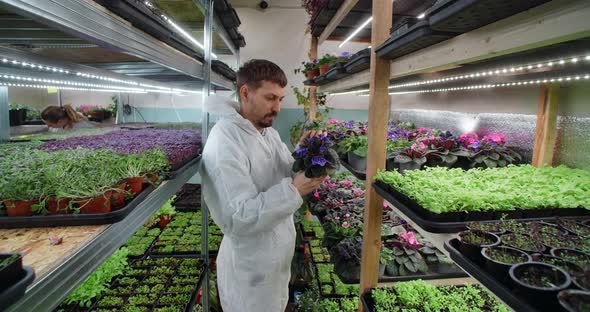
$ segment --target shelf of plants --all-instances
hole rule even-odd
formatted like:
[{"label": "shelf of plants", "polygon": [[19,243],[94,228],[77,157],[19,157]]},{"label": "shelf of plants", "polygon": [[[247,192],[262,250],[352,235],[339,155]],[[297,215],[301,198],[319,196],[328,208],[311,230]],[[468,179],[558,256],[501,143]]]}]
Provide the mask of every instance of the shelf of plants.
[{"label": "shelf of plants", "polygon": [[[364,196],[363,183],[344,173],[326,179],[316,193],[309,199],[311,212],[317,214],[319,221],[300,220],[300,231],[309,248],[312,261],[317,267],[317,274],[322,285],[330,285],[332,291],[322,291],[322,294],[333,295],[343,295],[346,287],[338,287],[341,283],[358,284],[360,273],[360,257],[362,248],[361,237],[362,219],[364,208]],[[418,278],[425,279],[448,279],[468,276],[446,257],[429,242],[423,239],[403,220],[390,209],[384,210],[383,229],[383,249],[381,257],[382,269],[379,278],[380,283],[393,282]],[[324,271],[328,263],[330,270]]]},{"label": "shelf of plants", "polygon": [[[172,255],[165,257],[154,258],[150,256],[148,251],[151,243],[163,235],[169,227],[176,221],[186,221],[187,213],[178,213],[172,204],[174,197],[169,200],[141,227],[131,236],[123,246],[111,256],[76,289],[68,295],[64,301],[55,311],[155,311],[190,311],[195,301],[207,267],[207,262],[203,261],[199,255],[185,256]],[[199,241],[191,240],[190,244],[198,246]]]},{"label": "shelf of plants", "polygon": [[[69,228],[53,228],[52,232],[69,232],[73,237],[91,234],[87,240],[73,239],[77,243],[72,247],[69,242],[70,238],[50,237],[52,243],[59,244],[63,240],[68,249],[61,249],[60,245],[52,246],[56,249],[49,249],[38,243],[32,246],[27,237],[34,236],[48,237],[46,231],[36,233],[36,229],[0,230],[0,235],[3,239],[2,248],[8,248],[12,251],[22,251],[27,250],[28,254],[25,258],[25,262],[32,261],[33,267],[43,264],[44,259],[49,259],[50,263],[45,265],[43,272],[29,289],[23,298],[8,309],[8,311],[38,311],[57,306],[68,292],[81,282],[91,272],[98,267],[103,260],[120,246],[170,198],[187,181],[197,173],[199,164],[195,164],[171,180],[164,181],[152,192],[123,220],[108,226]],[[15,239],[22,236],[26,239]]]},{"label": "shelf of plants", "polygon": [[517,222],[510,220],[484,224],[480,223],[473,224],[469,230],[459,233],[458,238],[447,241],[445,248],[451,253],[451,258],[516,311],[583,311],[587,310],[588,293],[581,293],[577,290],[590,291],[590,244],[588,240],[590,236],[590,218],[579,221],[558,218],[555,222]]}]

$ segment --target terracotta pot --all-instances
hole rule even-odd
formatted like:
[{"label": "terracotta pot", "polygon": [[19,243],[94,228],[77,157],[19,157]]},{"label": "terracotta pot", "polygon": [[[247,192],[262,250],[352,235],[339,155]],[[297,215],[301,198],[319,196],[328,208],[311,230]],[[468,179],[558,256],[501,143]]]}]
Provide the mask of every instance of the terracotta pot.
[{"label": "terracotta pot", "polygon": [[48,210],[49,214],[67,214],[68,212],[68,207],[71,200],[70,198],[59,198],[51,197],[47,199]]},{"label": "terracotta pot", "polygon": [[80,207],[80,211],[82,214],[101,213],[106,213],[111,212],[111,200],[112,192],[108,191],[103,195],[93,198],[76,200],[75,203]]},{"label": "terracotta pot", "polygon": [[146,175],[146,179],[148,183],[155,184],[157,181],[158,183],[159,175],[158,173],[149,173]]},{"label": "terracotta pot", "polygon": [[169,222],[169,216],[160,216],[159,223],[160,224],[158,224],[160,228],[163,228],[167,226]]},{"label": "terracotta pot", "polygon": [[132,178],[128,178],[126,179],[127,185],[127,190],[131,191],[134,197],[136,196],[142,191],[143,187],[143,177],[134,177]]},{"label": "terracotta pot", "polygon": [[124,206],[125,204],[125,194],[127,183],[128,182],[122,182],[119,184],[112,187],[117,190],[112,191],[111,202],[111,208],[112,210],[116,210]]},{"label": "terracotta pot", "polygon": [[314,78],[319,75],[319,71],[316,67],[316,69],[309,70],[306,72],[306,76],[308,80],[310,80]]},{"label": "terracotta pot", "polygon": [[8,216],[31,216],[33,215],[32,206],[33,205],[38,203],[38,201],[34,200],[30,200],[26,201],[4,201],[4,206],[6,207]]},{"label": "terracotta pot", "polygon": [[328,64],[322,64],[321,66],[320,64],[319,71],[320,75],[322,75],[328,72],[328,71],[330,67],[330,65]]}]

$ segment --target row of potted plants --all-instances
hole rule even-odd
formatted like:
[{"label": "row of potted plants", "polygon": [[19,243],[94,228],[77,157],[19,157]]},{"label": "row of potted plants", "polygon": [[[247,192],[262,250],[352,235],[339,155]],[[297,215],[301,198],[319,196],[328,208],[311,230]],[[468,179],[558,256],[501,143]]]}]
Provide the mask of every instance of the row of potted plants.
[{"label": "row of potted plants", "polygon": [[[397,169],[400,171],[420,169],[425,166],[457,167],[462,169],[503,167],[514,163],[518,163],[523,159],[514,149],[506,145],[505,135],[501,133],[484,135],[472,132],[458,136],[449,131],[426,128],[416,128],[410,124],[389,124],[387,135],[387,170]],[[366,171],[366,162],[368,146],[368,139],[366,135],[356,129],[364,129],[349,122],[342,122],[330,120],[331,130],[328,134],[341,139],[338,144],[338,151],[342,156],[347,158],[349,164],[358,171],[362,172]]]},{"label": "row of potted plants", "polygon": [[9,153],[3,153],[0,157],[0,199],[4,204],[8,216],[30,216],[34,214],[102,213],[106,213],[123,207],[127,199],[134,197],[142,191],[145,182],[157,183],[160,173],[168,169],[168,162],[163,151],[159,149],[148,150],[137,154],[122,154],[107,150],[92,150],[81,148],[66,151],[50,152],[25,146],[13,147],[7,144]]},{"label": "row of potted plants", "polygon": [[70,150],[82,147],[90,150],[107,149],[124,154],[140,153],[157,148],[162,149],[167,157],[172,170],[178,169],[187,162],[201,154],[202,149],[201,140],[201,132],[197,129],[163,129],[147,128],[136,130],[123,130],[113,131],[103,134],[84,136],[71,137],[56,141],[46,142],[40,146],[41,149],[49,151]]},{"label": "row of potted plants", "polygon": [[320,75],[323,75],[329,71],[330,67],[336,64],[341,63],[346,63],[351,58],[351,54],[348,52],[343,52],[339,55],[329,54],[330,53],[324,54],[320,59],[314,59],[308,62],[304,61],[302,63],[302,68],[295,69],[294,72],[296,74],[302,73],[308,80],[310,80]]},{"label": "row of potted plants", "polygon": [[396,171],[382,171],[377,173],[375,180],[382,183],[407,197],[421,207],[435,214],[441,214],[459,212],[512,211],[516,209],[545,209],[550,217],[552,208],[590,208],[590,173],[584,170],[569,168],[565,166],[536,168],[530,165],[517,166],[511,165],[503,168],[475,169],[466,171],[441,167],[435,167],[420,171],[416,170],[409,171],[402,175]]},{"label": "row of potted plants", "polygon": [[[526,223],[511,221],[505,221],[487,224],[470,224],[470,230],[459,233],[458,237],[457,248],[464,256],[480,266],[488,274],[512,290],[531,305],[549,307],[560,309],[559,305],[565,305],[558,302],[558,293],[566,289],[578,289],[588,292],[585,296],[586,305],[590,303],[590,258],[590,227],[575,220],[559,219],[554,223],[538,222],[530,222]],[[569,292],[559,296],[570,296]]]},{"label": "row of potted plants", "polygon": [[108,107],[110,108],[103,107],[96,105],[81,105],[77,107],[76,106],[76,110],[92,121],[101,122],[110,118],[114,115],[116,115],[116,106]]}]

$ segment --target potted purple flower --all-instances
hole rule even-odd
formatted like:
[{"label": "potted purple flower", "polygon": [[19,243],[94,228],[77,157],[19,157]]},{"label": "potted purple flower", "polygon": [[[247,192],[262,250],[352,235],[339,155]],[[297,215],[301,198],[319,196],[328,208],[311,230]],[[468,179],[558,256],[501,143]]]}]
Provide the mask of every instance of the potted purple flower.
[{"label": "potted purple flower", "polygon": [[333,144],[329,138],[323,135],[320,135],[305,139],[296,150],[292,154],[295,159],[292,169],[295,172],[299,172],[304,171],[307,178],[317,178],[326,175],[338,167],[339,163],[337,153],[332,148]]}]

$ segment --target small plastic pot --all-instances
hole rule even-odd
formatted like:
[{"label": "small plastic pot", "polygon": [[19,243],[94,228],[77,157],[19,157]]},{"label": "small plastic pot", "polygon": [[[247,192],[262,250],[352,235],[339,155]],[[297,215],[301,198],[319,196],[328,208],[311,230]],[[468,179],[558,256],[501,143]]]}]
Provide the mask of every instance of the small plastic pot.
[{"label": "small plastic pot", "polygon": [[522,248],[513,244],[507,239],[508,237],[517,236],[521,236],[524,238],[528,239],[531,243],[532,244],[536,243],[531,239],[529,235],[514,233],[510,234],[505,234],[501,236],[503,244],[504,244],[510,247],[524,251],[530,254],[537,253],[542,253],[546,250],[545,246],[541,243],[537,244],[537,246],[532,245],[526,248]]},{"label": "small plastic pot", "polygon": [[587,291],[573,290],[570,289],[559,292],[558,297],[559,303],[562,309],[569,312],[579,312],[588,311],[588,307],[590,306],[590,292]]},{"label": "small plastic pot", "polygon": [[310,80],[318,76],[319,74],[319,69],[315,68],[317,69],[308,70],[306,73],[306,76],[308,80]]},{"label": "small plastic pot", "polygon": [[51,197],[47,199],[47,206],[49,214],[55,215],[58,214],[68,214],[68,209],[71,199],[69,198],[59,198]]},{"label": "small plastic pot", "polygon": [[[571,283],[571,279],[568,273],[561,269],[555,266],[539,262],[528,262],[514,265],[509,271],[510,278],[516,293],[524,298],[528,302],[532,303],[539,307],[543,307],[547,311],[554,311],[558,308],[557,295],[560,291],[569,287]],[[535,277],[543,277],[550,285],[545,286],[532,284],[530,279]]]},{"label": "small plastic pot", "polygon": [[361,172],[365,172],[367,167],[367,159],[368,158],[359,156],[353,152],[348,152],[348,163],[357,171]]},{"label": "small plastic pot", "polygon": [[112,192],[108,192],[103,195],[88,199],[75,200],[75,202],[80,208],[80,213],[84,214],[103,213],[107,213],[111,212],[111,200]]},{"label": "small plastic pot", "polygon": [[400,162],[398,171],[402,174],[406,171],[411,170],[420,170],[422,167],[422,165],[414,162],[410,162],[408,163],[401,163]]},{"label": "small plastic pot", "polygon": [[[485,223],[477,222],[473,222],[471,223],[467,223],[466,227],[469,230],[482,231],[490,233],[497,235],[501,235],[507,232],[505,231],[507,230],[500,228],[503,226],[497,222]],[[498,226],[495,229],[494,226]]]},{"label": "small plastic pot", "polygon": [[112,210],[116,210],[123,207],[125,204],[125,194],[127,183],[125,181],[112,187],[114,188],[113,189],[111,199],[111,208]]},{"label": "small plastic pot", "polygon": [[323,75],[329,71],[330,65],[328,64],[323,64],[319,66],[319,74],[322,75]]},{"label": "small plastic pot", "polygon": [[127,186],[127,190],[131,191],[134,197],[136,196],[142,191],[143,187],[143,177],[135,177],[131,178],[126,178]]},{"label": "small plastic pot", "polygon": [[[484,259],[484,266],[489,273],[497,278],[503,282],[509,282],[509,277],[508,273],[513,264],[528,262],[533,261],[530,255],[520,250],[513,248],[505,246],[496,246],[494,247],[484,248],[481,250],[481,254]],[[509,254],[513,256],[521,258],[522,261],[512,263],[504,262],[494,259],[490,256],[490,252],[495,250],[499,250]]]},{"label": "small plastic pot", "polygon": [[[562,269],[568,273],[572,279],[572,283],[578,287],[578,288],[582,289],[584,288],[577,285],[576,278],[577,276],[583,277],[584,271],[581,267],[573,263],[554,256],[547,255],[543,254],[533,254],[532,257],[533,261],[538,262],[544,263],[556,266]],[[582,280],[579,280],[580,284],[584,284]]]},{"label": "small plastic pot", "polygon": [[148,173],[146,176],[146,182],[153,184],[156,184],[158,182],[159,178],[159,174],[156,172],[152,172],[154,173]]},{"label": "small plastic pot", "polygon": [[586,225],[582,223],[579,223],[574,220],[557,219],[557,224],[562,228],[571,233],[576,235],[585,236],[590,235],[590,226]]},{"label": "small plastic pot", "polygon": [[7,215],[10,217],[29,216],[33,216],[32,206],[39,202],[35,200],[27,200],[25,201],[4,201],[4,205],[7,210]]},{"label": "small plastic pot", "polygon": [[585,270],[590,270],[590,255],[577,250],[571,249],[558,248],[554,248],[549,252],[554,256],[560,258],[578,265]]},{"label": "small plastic pot", "polygon": [[[482,263],[481,249],[483,248],[496,246],[500,244],[500,238],[496,235],[491,233],[480,231],[468,231],[470,230],[458,233],[459,251],[466,256],[474,261],[478,263]],[[473,233],[480,237],[485,237],[489,241],[492,243],[478,245],[470,243],[465,241],[464,236]]]}]

